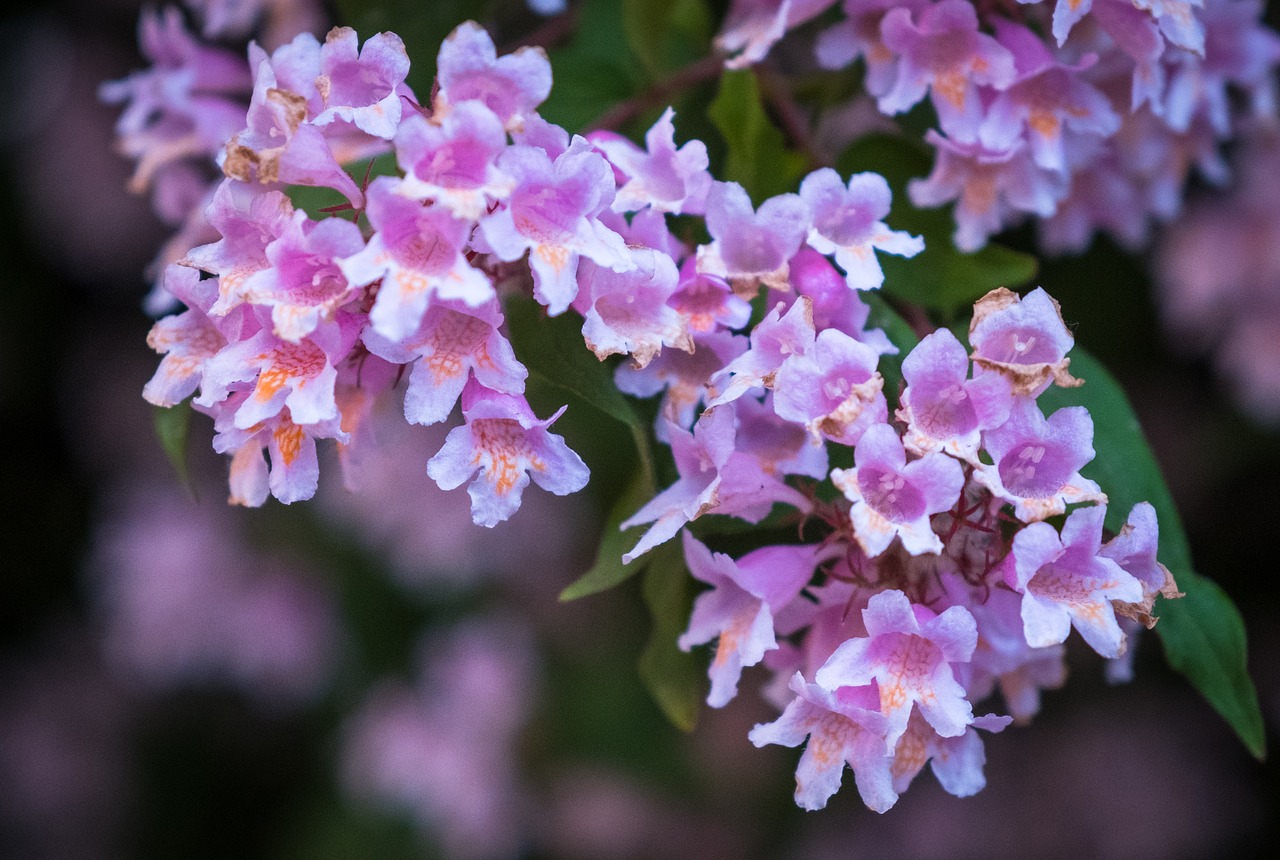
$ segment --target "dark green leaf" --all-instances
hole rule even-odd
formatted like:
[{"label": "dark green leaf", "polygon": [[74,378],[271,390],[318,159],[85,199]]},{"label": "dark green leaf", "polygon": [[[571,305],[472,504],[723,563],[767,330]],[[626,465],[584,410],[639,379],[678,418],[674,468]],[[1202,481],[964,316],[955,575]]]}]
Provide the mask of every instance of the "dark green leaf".
[{"label": "dark green leaf", "polygon": [[719,92],[709,109],[710,116],[723,137],[727,147],[726,163],[721,174],[725,180],[740,182],[757,205],[766,198],[782,193],[795,191],[807,165],[805,156],[786,148],[781,131],[773,125],[764,109],[758,84],[751,70],[726,72],[722,77]]},{"label": "dark green leaf", "polygon": [[614,385],[612,366],[597,359],[585,346],[581,331],[583,322],[580,316],[570,310],[556,317],[547,317],[543,308],[531,299],[524,297],[514,297],[505,305],[506,319],[515,353],[531,372],[536,373],[549,383],[572,393],[611,417],[631,427],[643,427],[642,420],[632,405]]},{"label": "dark green leaf", "polygon": [[166,455],[183,486],[192,491],[187,465],[186,452],[190,417],[192,411],[189,399],[170,407],[156,407],[154,413],[154,425],[157,436]]},{"label": "dark green leaf", "polygon": [[1241,616],[1226,594],[1214,583],[1194,572],[1189,546],[1170,493],[1135,416],[1119,384],[1098,361],[1078,347],[1072,352],[1071,371],[1086,383],[1077,389],[1052,388],[1040,398],[1046,413],[1068,405],[1088,406],[1095,425],[1094,446],[1098,455],[1082,472],[1099,483],[1109,498],[1106,527],[1118,532],[1134,503],[1149,501],[1157,511],[1160,532],[1159,557],[1173,574],[1184,598],[1157,601],[1156,614],[1161,617],[1157,627],[1170,666],[1184,674],[1233,728],[1252,754],[1260,758],[1265,754],[1265,734],[1254,684],[1247,673],[1245,633]]},{"label": "dark green leaf", "polygon": [[711,30],[710,17],[703,0],[622,0],[627,40],[632,52],[644,67],[651,79],[657,80],[708,53]]},{"label": "dark green leaf", "polygon": [[584,131],[605,112],[637,93],[646,83],[646,75],[631,53],[623,20],[623,6],[615,0],[587,0],[578,7],[579,20],[575,35],[569,43],[550,52],[554,83],[551,94],[538,112],[545,118],[573,132]]},{"label": "dark green leaf", "polygon": [[615,504],[604,526],[602,537],[594,564],[584,574],[563,590],[559,596],[560,601],[570,601],[613,588],[643,570],[650,559],[648,553],[629,564],[623,564],[621,557],[636,544],[645,527],[638,526],[623,532],[619,526],[654,496],[653,482],[642,469],[636,473],[626,490]]},{"label": "dark green leaf", "polygon": [[691,576],[687,572],[679,541],[672,540],[651,552],[652,557],[644,574],[642,591],[653,620],[652,633],[639,661],[640,676],[668,719],[681,730],[690,731],[695,727],[701,702],[705,695],[705,667],[700,657],[681,651],[675,642],[687,627],[693,600]]},{"label": "dark green leaf", "polygon": [[955,313],[997,287],[1017,287],[1033,280],[1038,272],[1035,257],[992,243],[974,254],[963,254],[955,248],[952,238],[955,226],[950,208],[923,210],[911,206],[906,191],[908,180],[929,174],[930,160],[927,151],[918,142],[884,135],[872,135],[860,139],[844,152],[837,163],[837,169],[845,178],[854,173],[871,171],[884,175],[893,192],[893,207],[888,222],[890,226],[925,238],[925,250],[912,259],[885,254],[878,255],[885,274],[884,291],[895,298],[945,313]]},{"label": "dark green leaf", "polygon": [[[331,188],[294,185],[286,187],[285,191],[295,208],[305,211],[310,218],[317,220],[334,215],[347,218],[351,217],[351,209],[335,209],[335,207],[349,207],[349,201],[339,192]],[[347,172],[360,186],[378,176],[397,175],[398,171],[394,153],[386,153],[371,159],[365,159],[343,166]]]},{"label": "dark green leaf", "polygon": [[869,329],[880,328],[900,351],[895,355],[882,355],[879,361],[878,368],[885,381],[884,392],[890,403],[890,408],[896,408],[898,396],[903,386],[902,363],[905,358],[918,343],[919,339],[909,324],[875,291],[864,291],[859,296],[872,308],[865,326]]}]

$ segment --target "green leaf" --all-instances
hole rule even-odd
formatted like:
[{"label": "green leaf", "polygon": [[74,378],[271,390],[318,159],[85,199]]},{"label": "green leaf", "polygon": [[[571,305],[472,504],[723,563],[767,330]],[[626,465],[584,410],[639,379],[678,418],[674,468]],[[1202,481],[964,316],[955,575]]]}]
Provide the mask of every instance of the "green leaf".
[{"label": "green leaf", "polygon": [[556,317],[547,317],[543,308],[528,297],[513,297],[506,303],[505,314],[513,348],[526,367],[552,385],[572,393],[611,417],[630,427],[642,427],[643,423],[634,407],[614,385],[612,366],[597,359],[585,345],[582,334],[583,319],[578,314],[568,311]]},{"label": "green leaf", "polygon": [[890,408],[896,408],[899,394],[904,384],[902,363],[906,356],[919,343],[919,339],[911,327],[888,303],[877,291],[862,291],[859,296],[871,309],[866,325],[867,329],[882,328],[889,340],[900,350],[896,355],[884,355],[880,357],[878,368],[885,381],[884,392],[890,403]]},{"label": "green leaf", "polygon": [[619,103],[635,95],[646,84],[646,75],[632,54],[624,24],[622,5],[615,0],[587,0],[577,7],[579,18],[574,36],[567,44],[549,52],[554,82],[550,96],[539,109],[540,116],[573,132],[585,130],[602,115]]},{"label": "green leaf", "polygon": [[652,79],[657,80],[708,53],[711,28],[710,16],[703,0],[623,0],[623,12],[628,46]]},{"label": "green leaf", "polygon": [[691,731],[696,725],[701,702],[705,696],[705,666],[699,657],[680,650],[675,642],[687,627],[693,600],[691,576],[687,572],[679,542],[673,540],[654,550],[643,580],[642,593],[653,620],[653,628],[648,642],[639,660],[640,676],[667,718],[682,731]]},{"label": "green leaf", "polygon": [[[286,187],[285,192],[296,209],[302,209],[312,220],[319,220],[333,215],[350,218],[349,201],[338,191],[325,187],[293,185]],[[344,166],[344,170],[360,185],[379,176],[390,176],[399,174],[395,153],[385,153],[372,159],[363,159]],[[323,210],[347,205],[348,209],[333,211]]]},{"label": "green leaf", "polygon": [[612,365],[600,361],[586,347],[581,334],[583,319],[571,310],[554,318],[546,316],[543,308],[529,297],[512,297],[506,303],[505,314],[512,345],[518,357],[530,371],[551,385],[571,393],[628,427],[631,433],[645,478],[651,488],[655,485],[655,470],[648,427],[633,405],[614,385]]},{"label": "green leaf", "polygon": [[186,453],[190,418],[192,411],[189,398],[171,407],[156,407],[154,413],[154,425],[156,434],[167,457],[174,469],[180,482],[189,492],[193,492],[188,470]]},{"label": "green leaf", "polygon": [[773,125],[764,109],[757,80],[750,70],[726,72],[722,77],[719,91],[708,112],[727,145],[727,157],[721,174],[725,179],[740,183],[757,204],[774,195],[795,191],[800,179],[806,171],[807,161],[803,155],[787,149],[781,131]]},{"label": "green leaf", "polygon": [[1161,618],[1155,629],[1160,636],[1169,665],[1186,676],[1232,727],[1251,753],[1261,759],[1265,754],[1265,734],[1256,691],[1247,671],[1245,632],[1241,616],[1227,595],[1214,583],[1193,570],[1189,546],[1171,495],[1135,416],[1119,384],[1097,360],[1078,347],[1072,351],[1071,371],[1087,382],[1077,389],[1052,388],[1039,398],[1046,412],[1069,405],[1086,405],[1095,423],[1094,446],[1098,454],[1082,473],[1098,482],[1109,498],[1106,524],[1113,532],[1121,529],[1133,505],[1146,500],[1156,508],[1160,530],[1159,559],[1170,569],[1184,598],[1157,601],[1156,611]]},{"label": "green leaf", "polygon": [[644,527],[638,526],[623,532],[619,525],[654,496],[653,480],[642,469],[635,474],[627,489],[616,502],[605,524],[595,562],[590,569],[561,592],[558,599],[563,602],[571,601],[615,587],[638,573],[646,567],[651,557],[647,554],[629,564],[623,564],[621,556],[635,545]]},{"label": "green leaf", "polygon": [[1035,277],[1039,266],[1035,257],[992,243],[973,254],[962,253],[955,248],[952,237],[955,227],[951,209],[918,209],[910,205],[906,190],[909,179],[928,175],[931,157],[921,143],[884,135],[871,135],[860,139],[842,154],[836,166],[843,177],[870,170],[886,177],[893,193],[893,206],[888,222],[890,226],[925,238],[925,250],[911,259],[885,254],[877,255],[885,274],[883,291],[895,298],[952,315],[998,286],[1012,288],[1031,282]]}]

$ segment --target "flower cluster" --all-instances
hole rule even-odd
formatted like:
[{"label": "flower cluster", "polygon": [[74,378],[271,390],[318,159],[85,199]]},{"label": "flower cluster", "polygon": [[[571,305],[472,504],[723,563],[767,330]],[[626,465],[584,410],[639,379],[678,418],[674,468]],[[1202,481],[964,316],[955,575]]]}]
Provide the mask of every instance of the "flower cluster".
[{"label": "flower cluster", "polygon": [[[985,4],[959,0],[842,0],[842,21],[821,31],[816,43],[816,60],[834,70],[861,60],[866,90],[886,117],[902,114],[928,98],[939,124],[925,136],[937,152],[932,174],[909,187],[914,204],[927,207],[955,201],[956,245],[965,251],[982,247],[991,235],[1032,215],[1039,221],[1041,242],[1049,250],[1084,250],[1095,232],[1106,232],[1128,247],[1146,243],[1152,220],[1167,221],[1179,212],[1185,183],[1194,168],[1207,182],[1224,182],[1228,169],[1218,153],[1219,144],[1275,112],[1274,71],[1280,60],[1280,38],[1263,24],[1260,0],[1021,0],[1017,3]],[[718,41],[736,65],[759,61],[786,31],[837,4],[832,0],[809,2],[736,0]]]},{"label": "flower cluster", "polygon": [[[407,375],[403,414],[414,425],[444,422],[459,402],[464,419],[428,464],[428,474],[445,490],[468,482],[474,520],[489,527],[512,516],[530,480],[558,495],[579,490],[587,480],[585,466],[523,398],[526,372],[504,333],[501,294],[527,291],[554,316],[572,308],[582,315],[584,343],[600,358],[627,354],[633,361],[617,373],[620,388],[642,396],[665,390],[661,437],[688,435],[706,377],[718,372],[726,383],[713,402],[726,404],[775,371],[810,385],[853,362],[855,389],[826,395],[827,407],[783,397],[777,415],[801,415],[813,433],[848,440],[886,407],[873,382],[876,355],[892,348],[883,335],[863,331],[868,310],[852,288],[875,288],[883,279],[874,251],[913,255],[922,241],[886,227],[890,191],[882,178],[868,173],[844,181],[831,169],[813,172],[797,194],[779,195],[755,209],[740,185],[712,181],[701,141],[676,147],[670,110],[650,129],[645,150],[615,136],[573,137],[535,112],[552,85],[549,63],[538,48],[498,57],[487,32],[464,23],[442,45],[433,103],[423,108],[404,84],[409,60],[394,34],[378,34],[359,48],[354,31],[336,28],[323,43],[303,34],[270,55],[252,48],[256,82],[246,128],[232,136],[222,156],[223,178],[205,214],[222,238],[194,249],[164,274],[163,286],[186,310],[157,322],[148,340],[165,358],[143,394],[155,405],[173,406],[189,396],[216,421],[215,449],[231,455],[231,501],[256,506],[270,494],[287,503],[314,495],[318,473],[316,439],[334,439],[348,458],[369,434],[360,432],[377,396]],[[746,486],[777,465],[763,452],[733,457],[726,480],[750,496],[755,509],[795,495],[774,475],[765,490]],[[346,199],[318,220],[294,206],[287,192],[296,186],[328,188]],[[749,337],[742,335],[759,285],[786,288],[796,286]],[[692,248],[670,233],[668,215],[703,214],[712,242]],[[397,173],[359,183],[342,165],[393,152]],[[794,338],[815,339],[814,322],[826,329],[814,352],[823,365],[782,364]],[[761,414],[738,447],[767,446],[779,417]],[[825,467],[812,452],[803,454],[806,474]],[[669,537],[684,520],[662,518]]]},{"label": "flower cluster", "polygon": [[[1084,407],[1066,407],[1045,417],[1035,399],[1051,385],[1076,386],[1066,354],[1074,343],[1055,302],[1040,289],[1021,299],[1002,289],[978,302],[969,334],[972,356],[949,329],[926,336],[901,363],[905,384],[893,422],[887,412],[875,351],[818,317],[798,282],[798,297],[785,314],[780,305],[752,333],[750,347],[706,381],[707,404],[691,432],[667,424],[681,478],[625,524],[654,522],[628,558],[641,554],[705,513],[761,520],[777,502],[790,507],[812,543],[762,546],[734,560],[684,532],[685,559],[694,577],[711,587],[697,599],[681,648],[716,641],[708,704],[722,707],[734,697],[743,668],[764,663],[778,678],[773,692],[784,714],[750,733],[756,745],[808,743],[797,773],[797,803],[819,809],[837,789],[847,761],[868,807],[884,812],[929,760],[945,789],[962,797],[982,788],[983,745],[975,729],[994,731],[1037,712],[1039,689],[1062,683],[1064,644],[1073,626],[1102,657],[1119,658],[1126,652],[1125,618],[1150,623],[1155,596],[1177,594],[1171,579],[1154,557],[1158,533],[1154,510],[1146,502],[1134,508],[1122,533],[1104,539],[1105,494],[1079,471],[1094,457],[1092,419]],[[975,716],[973,706],[999,689],[1011,716]],[[841,446],[852,446],[853,467],[828,469],[827,456]],[[828,477],[840,495],[825,501],[819,483]]]},{"label": "flower cluster", "polygon": [[[360,44],[353,30],[338,27],[322,42],[304,34],[270,53],[251,47],[254,88],[246,120],[220,156],[224,175],[205,213],[220,237],[164,271],[164,286],[186,309],[155,324],[148,342],[165,357],[143,394],[160,407],[191,401],[215,420],[215,449],[231,456],[231,502],[250,505],[310,498],[318,483],[317,440],[334,439],[348,461],[365,445],[375,400],[404,380],[405,420],[431,426],[462,412],[425,471],[444,490],[468,484],[473,521],[490,527],[513,516],[530,481],[561,496],[587,483],[585,464],[524,398],[527,371],[510,343],[502,300],[530,295],[549,315],[580,314],[584,344],[600,359],[627,356],[614,375],[619,390],[660,399],[655,436],[670,446],[678,477],[621,525],[649,527],[623,560],[629,563],[680,533],[692,575],[712,587],[697,600],[682,648],[717,640],[709,703],[720,707],[734,697],[742,668],[766,662],[793,693],[780,720],[752,732],[754,743],[808,744],[798,771],[798,803],[816,809],[835,791],[848,761],[868,806],[883,811],[929,759],[946,789],[968,795],[982,786],[982,745],[975,729],[994,731],[1036,712],[1038,689],[1061,680],[1063,644],[1072,626],[1105,658],[1126,651],[1118,615],[1151,623],[1154,599],[1174,586],[1155,558],[1156,522],[1150,505],[1137,506],[1119,536],[1103,535],[1106,496],[1079,470],[1093,458],[1091,417],[1082,406],[1044,415],[1035,400],[1049,385],[1078,386],[1067,367],[1072,338],[1050,296],[993,291],[976,305],[967,348],[945,328],[927,336],[902,361],[905,390],[886,392],[880,356],[897,352],[857,293],[884,282],[877,253],[915,256],[922,239],[887,227],[891,190],[880,175],[815,170],[798,189],[754,204],[741,185],[713,180],[702,142],[677,143],[670,109],[649,129],[643,148],[612,134],[572,136],[536,112],[551,88],[551,67],[540,48],[500,56],[485,30],[465,22],[441,46],[432,96],[424,105],[405,83],[409,62],[399,37],[383,32]],[[931,89],[950,98],[943,130],[980,136],[988,87],[1014,96],[1020,60],[978,28],[967,3],[948,0],[923,10],[895,7],[880,26],[908,62],[894,72],[893,103],[904,109]],[[737,559],[712,552],[685,528],[708,513],[756,523],[792,512],[809,542],[761,547]],[[934,29],[963,46],[976,81],[938,64]],[[300,186],[326,189],[341,201],[316,214],[295,206],[290,194]],[[703,218],[709,242],[693,245],[672,233],[674,216]],[[1011,716],[974,716],[973,706],[999,687]],[[394,158],[394,172],[367,179],[378,157]]]},{"label": "flower cluster", "polygon": [[152,66],[120,80],[102,84],[99,95],[105,102],[126,104],[116,124],[119,151],[136,163],[129,190],[150,195],[154,212],[165,225],[175,230],[148,269],[154,288],[147,300],[148,310],[158,313],[172,308],[172,300],[162,287],[163,268],[184,258],[191,247],[217,239],[218,231],[206,221],[205,212],[220,178],[215,161],[233,135],[242,128],[254,77],[243,56],[209,40],[244,42],[256,29],[269,46],[320,26],[322,12],[315,0],[188,0],[194,14],[201,22],[202,39],[190,32],[179,7],[143,10],[139,24],[139,47]]}]

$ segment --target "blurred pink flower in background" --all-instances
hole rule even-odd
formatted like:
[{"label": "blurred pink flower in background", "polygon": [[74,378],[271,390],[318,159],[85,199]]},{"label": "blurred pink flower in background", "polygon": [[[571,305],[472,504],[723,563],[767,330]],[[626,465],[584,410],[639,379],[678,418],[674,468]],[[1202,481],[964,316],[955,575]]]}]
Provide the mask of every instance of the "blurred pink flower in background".
[{"label": "blurred pink flower in background", "polygon": [[288,706],[305,702],[320,693],[332,675],[338,654],[338,625],[335,610],[319,581],[279,559],[258,553],[238,534],[221,507],[195,505],[166,487],[144,485],[119,494],[109,513],[100,520],[90,566],[92,586],[97,595],[107,661],[126,678],[156,692],[191,684],[227,684],[268,705]]},{"label": "blurred pink flower in background", "polygon": [[1280,186],[1280,129],[1258,126],[1243,142],[1239,153],[1238,182],[1229,193],[1200,199],[1167,231],[1156,252],[1158,301],[1175,346],[1191,352],[1210,353],[1219,372],[1228,380],[1242,409],[1261,422],[1280,426],[1280,214],[1274,205]]},{"label": "blurred pink flower in background", "polygon": [[520,730],[529,718],[537,691],[537,656],[532,635],[518,618],[503,616],[479,616],[422,640],[420,672],[412,684],[388,681],[374,690],[348,723],[342,755],[343,782],[349,795],[410,816],[420,828],[437,838],[450,858],[515,857],[530,825],[517,751]]},{"label": "blurred pink flower in background", "polygon": [[381,554],[400,583],[428,590],[480,584],[485,581],[535,577],[565,584],[571,577],[566,565],[581,541],[576,529],[549,528],[548,524],[578,522],[588,513],[584,499],[541,492],[526,493],[521,514],[486,530],[473,526],[470,499],[463,493],[443,491],[427,476],[426,461],[440,449],[449,428],[443,424],[430,427],[410,425],[403,421],[390,401],[379,404],[370,420],[377,443],[363,447],[358,464],[348,472],[352,489],[343,488],[336,481],[322,482],[316,505],[321,515],[367,549]]}]

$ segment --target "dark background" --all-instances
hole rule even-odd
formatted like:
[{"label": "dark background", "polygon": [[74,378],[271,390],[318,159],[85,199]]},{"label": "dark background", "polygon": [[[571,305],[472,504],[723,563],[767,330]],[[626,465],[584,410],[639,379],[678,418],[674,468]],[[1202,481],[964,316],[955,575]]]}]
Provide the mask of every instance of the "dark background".
[{"label": "dark background", "polygon": [[[95,535],[121,481],[143,475],[173,480],[151,432],[151,408],[137,396],[156,362],[146,345],[143,268],[166,233],[142,201],[123,192],[130,166],[111,149],[116,109],[97,102],[96,85],[142,66],[134,45],[137,3],[70,1],[8,4],[0,22],[0,286],[0,548],[0,745],[47,743],[46,795],[11,789],[31,782],[0,781],[0,857],[168,857],[412,856],[433,851],[393,815],[355,808],[340,796],[333,773],[334,727],[353,700],[338,693],[302,713],[264,713],[234,692],[213,690],[144,694],[116,678],[104,663],[85,566]],[[1280,845],[1280,769],[1251,760],[1224,722],[1165,664],[1154,636],[1140,640],[1135,683],[1117,688],[1102,683],[1099,661],[1074,652],[1068,687],[1048,694],[1039,719],[987,741],[989,788],[971,801],[949,798],[926,773],[891,813],[879,818],[863,810],[849,784],[824,813],[805,815],[789,807],[795,751],[751,749],[744,734],[769,711],[749,693],[725,713],[707,714],[691,739],[666,726],[640,688],[632,667],[646,631],[634,584],[617,595],[557,606],[554,594],[573,577],[568,569],[502,591],[497,600],[521,599],[550,657],[523,755],[546,828],[560,827],[557,815],[610,821],[625,808],[639,836],[623,828],[599,843],[545,835],[530,838],[529,854],[585,856],[1006,857],[1251,857]],[[1180,508],[1199,569],[1224,587],[1244,613],[1251,662],[1273,748],[1280,714],[1280,622],[1276,540],[1280,509],[1280,434],[1242,418],[1205,361],[1182,353],[1161,333],[1145,264],[1101,241],[1086,257],[1045,262],[1039,282],[1060,301],[1079,342],[1110,365],[1129,392]],[[402,661],[417,626],[468,608],[406,599],[349,546],[332,552],[393,609],[381,614],[390,666]],[[221,506],[223,465],[207,448],[208,430],[196,417],[191,462],[202,505]],[[314,536],[311,514],[270,504],[265,512],[235,512],[244,528]]]}]

